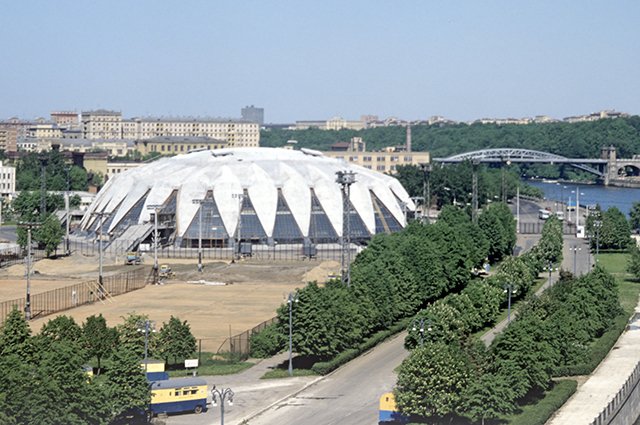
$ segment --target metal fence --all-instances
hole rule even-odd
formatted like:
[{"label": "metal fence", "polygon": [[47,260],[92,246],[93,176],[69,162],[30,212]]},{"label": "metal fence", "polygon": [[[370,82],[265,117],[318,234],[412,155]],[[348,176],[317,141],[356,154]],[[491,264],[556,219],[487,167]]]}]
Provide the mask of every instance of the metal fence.
[{"label": "metal fence", "polygon": [[[17,264],[25,264],[26,260],[26,255],[23,251],[18,245],[14,247],[6,248],[0,250],[0,267],[8,267]],[[32,258],[32,262],[40,260],[46,257],[44,250],[32,249],[31,256]]]},{"label": "metal fence", "polygon": [[[103,285],[101,289],[96,279],[36,294],[31,295],[31,310],[33,319],[87,304],[98,302],[106,303],[111,301],[111,297],[142,288],[152,281],[152,276],[146,268],[141,267],[135,270],[116,275],[103,277]],[[16,308],[20,311],[25,311],[26,298],[0,302],[0,324],[2,324],[12,309]]]},{"label": "metal fence", "polygon": [[[251,248],[251,253],[243,256],[254,258],[258,260],[275,260],[290,261],[306,259],[325,260],[341,260],[341,249],[339,244],[323,244],[315,245],[316,251],[313,256],[305,255],[302,245],[281,245],[253,244]],[[198,259],[198,248],[166,246],[158,248],[158,258],[187,259]],[[230,260],[237,255],[233,248],[202,248],[202,256],[204,260]],[[98,244],[79,240],[71,240],[70,245],[71,251],[87,256],[98,255],[99,249]],[[111,256],[122,256],[126,255],[128,247],[132,245],[127,241],[118,240],[109,245],[105,245],[104,254]],[[363,248],[354,244],[351,249],[352,259]],[[144,255],[148,260],[154,256],[153,250],[144,251]]]},{"label": "metal fence", "polygon": [[216,354],[228,353],[233,358],[242,359],[246,359],[250,356],[251,348],[251,337],[252,335],[261,331],[271,324],[278,321],[277,317],[274,317],[259,324],[254,327],[239,334],[231,336],[225,339],[223,343],[218,348]]},{"label": "metal fence", "polygon": [[612,423],[625,404],[629,402],[634,403],[638,402],[629,399],[630,395],[635,391],[640,381],[640,361],[634,369],[624,384],[616,394],[614,397],[600,413],[591,423],[590,425],[604,425]]}]

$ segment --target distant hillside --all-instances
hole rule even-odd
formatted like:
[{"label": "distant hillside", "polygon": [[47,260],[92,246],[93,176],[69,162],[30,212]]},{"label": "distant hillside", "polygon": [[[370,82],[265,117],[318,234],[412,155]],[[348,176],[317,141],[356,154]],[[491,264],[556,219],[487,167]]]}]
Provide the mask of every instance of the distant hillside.
[{"label": "distant hillside", "polygon": [[[618,157],[629,157],[640,152],[640,116],[634,116],[626,118],[606,119],[591,122],[569,123],[540,123],[523,125],[463,124],[440,126],[421,125],[412,127],[412,148],[417,151],[430,151],[433,157],[442,157],[484,148],[519,147],[543,151],[571,157],[598,157],[601,146],[612,145],[618,149]],[[357,131],[351,130],[328,131],[315,129],[303,130],[262,130],[261,135],[261,146],[272,147],[284,146],[288,140],[297,140],[300,147],[322,150],[328,150],[332,143],[346,141],[355,136],[362,137],[367,144],[367,150],[378,150],[387,146],[404,145],[406,137],[406,129],[402,127],[384,127]]]}]

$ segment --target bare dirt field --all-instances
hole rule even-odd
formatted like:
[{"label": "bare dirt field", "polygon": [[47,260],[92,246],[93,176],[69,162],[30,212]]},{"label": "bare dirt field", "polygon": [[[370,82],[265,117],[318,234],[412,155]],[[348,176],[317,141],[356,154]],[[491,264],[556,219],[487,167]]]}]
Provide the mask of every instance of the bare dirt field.
[{"label": "bare dirt field", "polygon": [[[273,317],[276,309],[283,301],[287,293],[303,286],[306,282],[314,280],[324,282],[328,275],[339,271],[339,263],[334,261],[306,261],[259,262],[248,260],[232,264],[224,262],[206,263],[203,274],[196,271],[196,260],[175,260],[161,260],[160,264],[170,264],[177,275],[162,285],[153,285],[98,303],[79,307],[59,313],[72,316],[79,324],[92,314],[102,314],[111,326],[121,323],[121,317],[131,312],[148,315],[159,327],[173,315],[189,322],[194,336],[202,340],[202,350],[215,352],[228,336],[237,334]],[[32,294],[71,284],[97,278],[98,258],[73,255],[69,258],[39,261],[33,267],[38,273],[32,278]],[[25,292],[24,265],[18,265],[0,271],[0,301],[23,297]],[[104,271],[105,275],[131,270],[112,259],[105,261]],[[43,324],[55,316],[51,315],[31,321],[33,331],[39,331]],[[200,279],[209,282],[224,282],[225,286],[199,284]]]}]

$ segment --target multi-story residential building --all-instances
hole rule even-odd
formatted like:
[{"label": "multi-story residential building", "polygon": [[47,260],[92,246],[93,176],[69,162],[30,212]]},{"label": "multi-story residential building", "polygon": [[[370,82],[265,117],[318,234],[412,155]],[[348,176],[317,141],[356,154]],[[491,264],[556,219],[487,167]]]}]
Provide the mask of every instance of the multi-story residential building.
[{"label": "multi-story residential building", "polygon": [[145,162],[125,162],[107,161],[106,177],[106,181],[116,175],[131,169],[136,168],[140,166],[145,164]]},{"label": "multi-story residential building", "polygon": [[326,156],[331,157],[362,166],[365,168],[388,174],[394,174],[400,165],[416,165],[425,164],[430,162],[430,156],[429,152],[419,152],[411,151],[410,146],[410,135],[408,141],[409,150],[404,147],[390,147],[386,148],[382,151],[372,152],[366,151],[366,146],[361,138],[354,138],[348,143],[337,143],[332,146],[332,151],[326,151],[322,153]]},{"label": "multi-story residential building", "polygon": [[52,122],[56,124],[61,128],[79,128],[79,122],[78,113],[74,111],[54,111],[50,113]]},{"label": "multi-story residential building", "polygon": [[134,148],[143,155],[156,152],[162,155],[175,155],[185,153],[198,149],[208,149],[210,150],[230,147],[231,144],[225,141],[206,137],[168,137],[157,137],[146,139],[134,140]]},{"label": "multi-story residential building", "polygon": [[0,160],[0,196],[10,196],[15,193],[16,175],[16,168],[11,166],[3,165]]},{"label": "multi-story residential building", "polygon": [[252,105],[251,106],[247,106],[241,109],[241,116],[243,120],[250,122],[254,122],[260,125],[264,125],[264,108],[259,108]]},{"label": "multi-story residential building", "polygon": [[53,123],[37,123],[27,127],[26,137],[32,139],[49,139],[49,140],[62,138],[62,130],[57,124]]},{"label": "multi-story residential building", "polygon": [[34,123],[29,121],[25,121],[15,117],[13,117],[0,122],[0,149],[2,149],[6,152],[16,152],[18,148],[18,141],[26,138],[27,128]]},{"label": "multi-story residential building", "polygon": [[84,138],[89,139],[118,139],[122,138],[122,116],[121,112],[106,110],[100,109],[102,110],[88,111],[83,111],[81,115],[81,124]]},{"label": "multi-story residential building", "polygon": [[260,137],[260,124],[244,120],[224,119],[178,118],[155,118],[151,117],[127,119],[123,119],[120,112],[100,110],[98,111],[82,112],[82,123],[83,137],[87,139],[120,139],[145,140],[160,137],[191,137],[210,138],[223,141],[234,147],[258,147]]}]

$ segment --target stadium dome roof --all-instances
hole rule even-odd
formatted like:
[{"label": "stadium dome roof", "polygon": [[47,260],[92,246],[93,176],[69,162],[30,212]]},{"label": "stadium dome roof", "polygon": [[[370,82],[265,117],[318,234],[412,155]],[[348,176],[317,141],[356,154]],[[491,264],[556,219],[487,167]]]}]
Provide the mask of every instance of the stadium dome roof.
[{"label": "stadium dome roof", "polygon": [[204,150],[162,159],[119,174],[108,180],[86,213],[81,224],[83,230],[96,231],[98,220],[93,212],[104,212],[109,214],[103,223],[103,230],[116,238],[123,236],[128,227],[151,222],[153,212],[148,206],[156,206],[159,217],[173,226],[171,230],[175,242],[198,238],[199,226],[202,226],[203,238],[224,239],[236,236],[241,211],[240,229],[243,239],[256,240],[268,239],[281,242],[309,240],[334,241],[342,235],[343,222],[341,189],[336,180],[336,171],[351,171],[355,173],[355,182],[350,189],[352,239],[367,238],[374,234],[399,230],[405,225],[405,208],[412,211],[415,207],[402,185],[395,178],[332,158],[325,157],[318,151],[269,148],[231,148],[216,150]]}]

